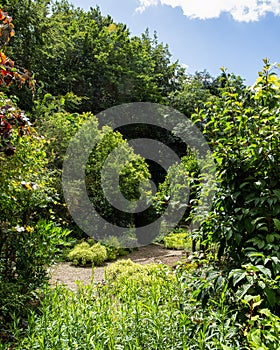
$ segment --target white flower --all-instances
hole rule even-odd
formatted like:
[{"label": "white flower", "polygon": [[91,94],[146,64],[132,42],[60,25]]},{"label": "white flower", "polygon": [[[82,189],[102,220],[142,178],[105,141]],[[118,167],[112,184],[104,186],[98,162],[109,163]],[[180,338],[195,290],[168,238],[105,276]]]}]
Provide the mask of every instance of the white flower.
[{"label": "white flower", "polygon": [[24,232],[25,230],[26,229],[22,226],[17,225],[15,228],[16,231],[19,232]]},{"label": "white flower", "polygon": [[39,185],[35,183],[31,183],[33,191],[34,190],[35,190],[41,187]]}]

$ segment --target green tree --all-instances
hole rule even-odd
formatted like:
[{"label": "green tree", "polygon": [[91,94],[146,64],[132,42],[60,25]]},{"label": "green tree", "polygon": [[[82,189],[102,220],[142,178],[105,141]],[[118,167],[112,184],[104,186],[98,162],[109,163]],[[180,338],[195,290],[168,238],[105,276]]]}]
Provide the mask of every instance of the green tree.
[{"label": "green tree", "polygon": [[[95,113],[121,103],[139,101],[162,102],[169,93],[177,88],[179,77],[183,73],[177,62],[171,62],[171,55],[166,45],[159,43],[156,35],[150,37],[148,31],[140,37],[132,37],[125,24],[115,23],[110,16],[102,16],[99,8],[92,8],[88,11],[75,8],[66,0],[49,2],[40,0],[19,2],[18,0],[6,1],[6,6],[13,15],[15,23],[19,29],[20,35],[15,37],[12,42],[11,53],[14,59],[20,64],[31,70],[35,74],[36,80],[44,85],[44,90],[55,96],[64,95],[70,92],[81,97],[86,97],[80,107],[79,111],[91,111]],[[30,109],[32,102],[29,95],[25,106]],[[27,93],[23,90],[22,95]]]},{"label": "green tree", "polygon": [[[72,219],[64,206],[61,179],[62,169],[66,151],[71,141],[73,141],[76,133],[86,125],[90,125],[88,137],[97,141],[96,145],[92,150],[88,159],[86,169],[86,183],[88,195],[96,210],[112,224],[135,227],[135,220],[134,215],[123,213],[119,210],[115,210],[108,201],[104,192],[104,186],[108,189],[111,195],[116,196],[116,192],[118,188],[114,179],[105,176],[102,181],[102,171],[106,158],[117,148],[123,150],[111,158],[107,166],[107,171],[109,175],[116,172],[119,176],[120,190],[126,199],[132,202],[131,208],[135,207],[135,201],[140,197],[139,184],[147,181],[150,176],[147,165],[144,159],[135,153],[128,143],[119,132],[111,130],[108,126],[101,128],[98,123],[98,119],[90,112],[80,114],[67,112],[64,108],[65,99],[57,99],[49,95],[45,95],[44,104],[38,102],[36,111],[40,118],[38,118],[38,129],[48,141],[46,147],[47,153],[52,161],[48,164],[49,169],[55,176],[55,186],[60,196],[61,204],[59,214],[68,224],[73,225]],[[103,232],[95,232],[93,227],[92,234],[97,237]],[[79,194],[73,192],[73,197],[79,198]],[[83,146],[79,145],[78,152],[79,155],[79,148],[83,152]]]},{"label": "green tree", "polygon": [[235,76],[226,74],[222,96],[215,103],[210,104],[196,116],[196,120],[201,126],[201,121],[206,121],[204,131],[210,143],[217,164],[218,188],[212,214],[204,223],[203,230],[208,237],[219,244],[219,257],[224,256],[228,257],[230,266],[245,269],[234,275],[234,284],[238,286],[238,282],[243,281],[243,290],[239,295],[260,293],[270,307],[277,308],[279,284],[276,279],[280,271],[279,264],[280,194],[279,172],[280,168],[279,137],[279,109],[280,101],[279,97],[280,81],[268,60],[264,60],[264,67],[253,87],[240,92],[236,83]]},{"label": "green tree", "polygon": [[[3,0],[2,3],[3,9],[8,12],[13,19],[13,22],[16,28],[16,32],[9,44],[7,51],[8,55],[16,62],[16,67],[26,73],[32,74],[37,71],[36,67],[36,63],[39,59],[38,56],[40,53],[39,49],[42,42],[42,36],[46,29],[47,17],[49,10],[49,2],[44,0],[37,0],[33,1],[25,0]],[[14,95],[18,96],[18,106],[22,109],[29,111],[32,109],[33,104],[34,90],[31,90],[26,84],[19,89],[15,85],[10,86],[7,92],[9,96]],[[35,85],[35,81],[33,78],[33,82]]]},{"label": "green tree", "polygon": [[211,94],[209,86],[201,80],[199,76],[187,76],[181,84],[180,88],[176,91],[172,92],[168,95],[168,104],[179,111],[185,114],[189,119],[192,114],[197,110],[195,109],[200,109],[204,107],[204,105],[210,98],[214,99],[214,96]]}]

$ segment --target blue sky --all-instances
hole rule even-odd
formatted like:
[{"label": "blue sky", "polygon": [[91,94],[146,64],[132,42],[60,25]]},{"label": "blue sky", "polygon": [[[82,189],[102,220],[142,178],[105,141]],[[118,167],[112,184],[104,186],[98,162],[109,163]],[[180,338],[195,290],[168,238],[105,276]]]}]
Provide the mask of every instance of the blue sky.
[{"label": "blue sky", "polygon": [[280,63],[280,0],[104,0],[100,1],[90,0],[70,0],[73,4],[86,10],[92,7],[99,6],[103,15],[111,15],[115,22],[126,23],[132,35],[139,35],[149,28],[151,34],[156,30],[159,40],[167,44],[174,60],[179,60],[180,64],[186,65],[188,73],[192,73],[206,69],[214,76],[218,75],[222,66],[226,67],[228,71],[245,78],[245,82],[250,85],[254,83],[262,66],[262,59],[267,57],[273,62]]}]

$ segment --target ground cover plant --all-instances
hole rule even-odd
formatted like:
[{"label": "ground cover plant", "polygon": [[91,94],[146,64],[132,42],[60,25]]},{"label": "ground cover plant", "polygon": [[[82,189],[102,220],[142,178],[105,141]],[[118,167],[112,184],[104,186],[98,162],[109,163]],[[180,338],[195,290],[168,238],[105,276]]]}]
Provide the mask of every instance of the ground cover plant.
[{"label": "ground cover plant", "polygon": [[95,266],[102,265],[106,261],[114,261],[117,257],[124,256],[130,253],[133,249],[126,248],[122,248],[121,245],[116,237],[112,237],[101,242],[97,242],[90,238],[77,243],[68,253],[66,259],[71,262],[75,265],[79,266],[88,265]]}]

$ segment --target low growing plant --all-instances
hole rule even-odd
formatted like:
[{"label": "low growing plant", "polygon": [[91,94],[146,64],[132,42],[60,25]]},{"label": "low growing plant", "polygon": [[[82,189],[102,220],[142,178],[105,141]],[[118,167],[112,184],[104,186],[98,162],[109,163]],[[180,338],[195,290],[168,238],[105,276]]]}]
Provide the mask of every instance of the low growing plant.
[{"label": "low growing plant", "polygon": [[167,235],[163,238],[164,244],[164,245],[166,248],[175,249],[184,249],[191,250],[192,246],[192,239],[188,233],[183,231],[184,232],[173,232]]},{"label": "low growing plant", "polygon": [[107,258],[107,252],[106,248],[99,243],[94,243],[96,244],[91,245],[87,242],[83,242],[79,244],[78,244],[69,252],[68,257],[69,261],[70,261],[75,265],[84,265],[88,264],[97,265],[102,265],[102,264]]},{"label": "low growing plant", "polygon": [[26,350],[33,349],[50,350],[81,349],[90,350],[94,349],[105,350],[127,349],[136,350],[148,349],[155,350],[229,350],[247,350],[246,339],[241,332],[242,328],[237,319],[237,312],[228,305],[228,291],[226,283],[222,285],[216,299],[211,299],[209,307],[203,308],[201,304],[193,295],[199,275],[203,274],[203,269],[193,276],[195,269],[185,270],[172,270],[166,266],[153,264],[144,266],[128,260],[122,260],[113,264],[107,270],[105,282],[85,286],[80,284],[77,292],[68,290],[64,287],[57,287],[51,290],[47,290],[41,308],[41,315],[31,314],[28,321],[28,329],[26,335],[13,346],[15,350]]}]

